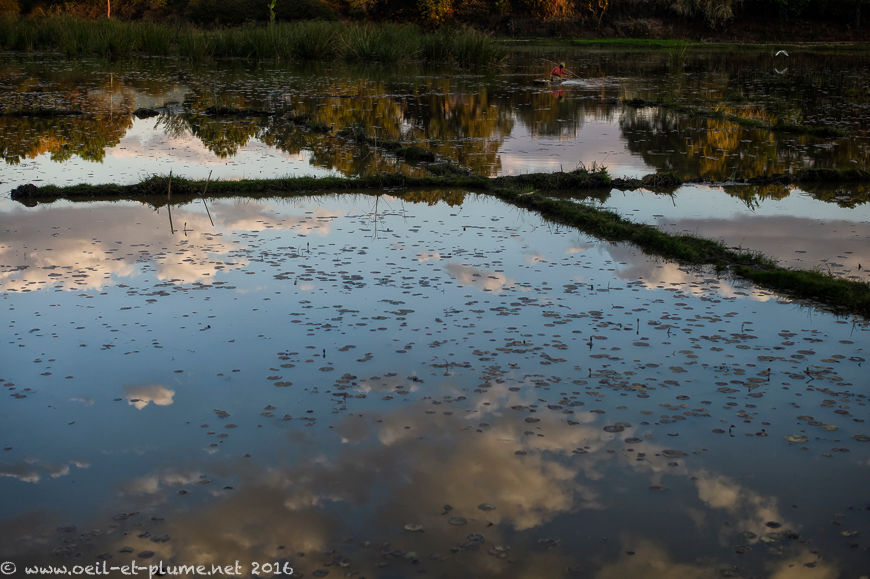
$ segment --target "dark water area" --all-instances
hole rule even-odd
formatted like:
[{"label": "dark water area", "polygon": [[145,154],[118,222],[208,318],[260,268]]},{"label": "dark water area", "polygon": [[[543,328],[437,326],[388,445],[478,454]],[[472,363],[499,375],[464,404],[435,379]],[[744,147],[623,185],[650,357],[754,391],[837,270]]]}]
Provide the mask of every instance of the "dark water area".
[{"label": "dark water area", "polygon": [[[209,199],[158,208],[144,203],[57,202],[28,207],[0,198],[0,387],[0,571],[22,577],[31,565],[138,565],[175,576],[203,576],[179,565],[224,565],[218,576],[809,578],[866,577],[870,532],[867,319],[832,314],[702,268],[687,268],[645,255],[630,245],[606,243],[479,193],[422,190],[361,192],[273,199]],[[565,58],[579,77],[555,89],[534,83],[546,70],[538,55],[517,57],[512,66],[475,75],[409,70],[319,70],[239,62],[198,69],[179,62],[97,63],[3,56],[1,185],[134,182],[154,173],[218,179],[428,170],[395,155],[385,142],[413,142],[468,170],[497,175],[605,164],[613,175],[641,175],[667,168],[718,182],[683,186],[671,195],[615,191],[587,202],[672,231],[704,235],[774,256],[789,265],[867,281],[870,214],[861,187],[752,187],[719,181],[810,167],[867,166],[867,84],[867,58],[790,54],[786,63],[770,54],[638,53],[587,50]],[[729,107],[727,115],[837,126],[840,137],[802,136],[682,112],[677,106]],[[159,113],[146,119],[132,113],[145,107]],[[632,98],[663,106],[628,106]]]}]

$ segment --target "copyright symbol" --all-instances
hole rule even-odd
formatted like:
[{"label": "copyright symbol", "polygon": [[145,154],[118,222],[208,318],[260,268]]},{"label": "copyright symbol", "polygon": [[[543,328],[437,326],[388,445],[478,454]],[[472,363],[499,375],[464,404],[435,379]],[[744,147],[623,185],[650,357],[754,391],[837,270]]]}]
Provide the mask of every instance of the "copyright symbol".
[{"label": "copyright symbol", "polygon": [[7,561],[0,564],[0,574],[5,575],[11,575],[15,573],[17,569],[15,564]]}]

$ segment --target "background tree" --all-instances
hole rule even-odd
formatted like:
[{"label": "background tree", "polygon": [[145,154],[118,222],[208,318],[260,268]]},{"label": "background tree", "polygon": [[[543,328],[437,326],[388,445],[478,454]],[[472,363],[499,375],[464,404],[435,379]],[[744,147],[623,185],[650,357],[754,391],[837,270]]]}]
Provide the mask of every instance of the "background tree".
[{"label": "background tree", "polygon": [[0,18],[14,18],[18,16],[20,11],[18,0],[0,0]]},{"label": "background tree", "polygon": [[332,21],[338,19],[338,13],[334,7],[328,2],[321,0],[280,0],[274,8],[276,19],[281,21],[304,20],[327,20]]},{"label": "background tree", "polygon": [[519,9],[534,18],[538,18],[546,21],[561,20],[569,20],[575,17],[577,13],[576,7],[573,0],[518,0],[515,4]]},{"label": "background tree", "polygon": [[610,5],[610,0],[579,0],[580,4],[581,5],[585,16],[595,19],[597,27],[600,28],[602,20]]},{"label": "background tree", "polygon": [[673,6],[674,11],[679,15],[695,19],[702,19],[710,28],[715,29],[734,19],[734,8],[738,0],[676,0]]},{"label": "background tree", "polygon": [[453,0],[417,0],[417,5],[422,23],[432,26],[437,26],[443,24],[451,15],[453,11]]}]

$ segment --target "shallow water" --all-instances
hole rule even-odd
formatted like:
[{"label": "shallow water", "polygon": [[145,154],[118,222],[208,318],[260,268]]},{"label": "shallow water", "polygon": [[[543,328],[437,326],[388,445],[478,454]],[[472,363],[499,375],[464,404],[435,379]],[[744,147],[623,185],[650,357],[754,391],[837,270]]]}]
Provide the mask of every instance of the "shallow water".
[{"label": "shallow water", "polygon": [[417,192],[418,203],[387,196],[341,195],[270,201],[227,200],[208,203],[213,226],[201,202],[173,208],[174,235],[165,212],[135,203],[55,204],[31,209],[2,202],[2,305],[8,336],[0,348],[7,401],[2,405],[2,556],[22,567],[30,562],[184,564],[285,561],[298,572],[393,577],[423,572],[453,576],[462,568],[477,576],[755,576],[797,569],[834,576],[858,574],[866,557],[870,518],[864,485],[870,465],[866,408],[867,321],[836,318],[752,288],[648,258],[628,246],[605,244],[483,196]]},{"label": "shallow water", "polygon": [[[54,203],[31,208],[0,198],[0,309],[7,334],[0,347],[0,543],[0,559],[24,568],[27,564],[235,564],[248,575],[293,567],[295,576],[403,577],[413,575],[503,577],[853,577],[866,574],[870,513],[865,487],[870,468],[866,365],[870,328],[866,320],[838,317],[714,273],[650,258],[629,245],[604,243],[488,197],[460,191],[329,195],[269,200],[208,200],[158,209],[141,203]],[[606,164],[612,175],[639,176],[662,168],[719,181],[804,167],[867,166],[867,103],[853,92],[867,86],[867,60],[795,54],[785,70],[769,55],[630,54],[589,50],[571,56],[582,77],[553,91],[533,84],[541,66],[531,57],[484,75],[342,69],[331,79],[282,65],[194,67],[166,61],[129,65],[2,57],[3,110],[67,110],[68,117],[0,115],[4,190],[23,183],[134,182],[154,173],[218,179],[364,173],[380,170],[421,171],[373,143],[358,144],[337,130],[360,125],[381,139],[418,141],[452,162],[492,176]],[[735,186],[684,186],[671,195],[616,191],[591,202],[668,230],[698,234],[773,256],[785,264],[866,281],[869,261],[866,190]],[[825,139],[789,136],[621,103],[629,98],[709,105],[742,103],[738,108],[842,126],[851,136]],[[309,114],[332,129],[325,133],[262,112]],[[131,116],[138,107],[167,107],[150,120]],[[246,115],[210,115],[209,106],[235,107]]]},{"label": "shallow water", "polygon": [[774,259],[781,265],[788,268],[820,271],[848,279],[870,282],[870,207],[867,203],[854,206],[841,206],[835,203],[822,203],[814,196],[798,188],[788,188],[786,196],[776,200],[747,198],[741,195],[743,188],[728,188],[687,185],[668,195],[639,191],[627,192],[613,191],[608,198],[593,205],[612,210],[633,221],[652,224],[665,231],[714,239],[734,248],[759,252]]},{"label": "shallow water", "polygon": [[[867,55],[832,55],[792,50],[788,58],[761,52],[690,50],[648,52],[583,49],[558,55],[517,54],[504,66],[473,75],[446,70],[332,67],[328,79],[313,68],[271,63],[219,63],[207,66],[162,59],[116,63],[2,55],[0,63],[0,148],[6,161],[0,172],[0,185],[6,192],[21,184],[132,183],[159,173],[199,179],[273,178],[291,176],[358,175],[382,171],[420,173],[426,169],[400,160],[385,143],[415,144],[434,152],[438,159],[490,176],[605,166],[613,177],[637,177],[658,171],[673,171],[683,178],[703,178],[725,187],[684,187],[671,200],[673,206],[709,204],[710,214],[733,214],[709,234],[768,253],[786,263],[866,280],[866,185],[847,184],[836,187],[735,186],[735,180],[811,168],[867,168],[870,163],[870,110],[865,97],[870,87]],[[731,210],[738,198],[756,216],[771,212],[790,223],[773,224],[785,236],[807,236],[806,211],[819,216],[811,228],[827,240],[814,255],[796,254],[767,240],[730,235],[726,230],[744,231],[746,223]],[[548,60],[569,60],[572,77],[556,88],[535,84]],[[632,217],[651,223],[662,213],[643,200],[643,192],[625,196]],[[777,129],[777,123],[839,129],[843,136],[818,137]],[[142,119],[133,113],[146,107],[160,114]],[[860,224],[844,236],[839,233],[852,222]],[[660,106],[628,105],[635,99]],[[701,230],[693,221],[680,227]]]}]

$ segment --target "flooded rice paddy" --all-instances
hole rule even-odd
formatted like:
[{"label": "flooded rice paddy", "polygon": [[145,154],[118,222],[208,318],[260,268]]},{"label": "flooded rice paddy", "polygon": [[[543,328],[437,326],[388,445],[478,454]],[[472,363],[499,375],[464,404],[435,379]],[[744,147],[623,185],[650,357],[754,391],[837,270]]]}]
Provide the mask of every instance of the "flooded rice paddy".
[{"label": "flooded rice paddy", "polygon": [[[240,564],[243,577],[292,567],[294,576],[409,577],[765,577],[819,579],[866,576],[870,532],[867,319],[836,316],[746,284],[646,256],[631,245],[605,243],[484,195],[455,191],[361,192],[276,199],[224,199],[158,207],[136,202],[23,205],[0,199],[0,308],[6,331],[0,349],[0,505],[0,558],[22,569],[31,564]],[[605,163],[613,175],[639,176],[665,167],[717,184],[683,186],[672,195],[616,191],[592,201],[634,219],[764,252],[789,265],[867,281],[870,216],[861,184],[827,190],[738,186],[732,180],[808,167],[867,167],[867,104],[855,91],[868,87],[867,60],[794,55],[786,67],[767,56],[636,55],[580,52],[570,62],[584,77],[555,91],[534,86],[537,62],[476,76],[425,72],[397,78],[375,69],[322,80],[312,71],[249,65],[190,71],[178,63],[157,62],[148,67],[3,57],[3,130],[3,190],[25,183],[134,182],[153,173],[225,179],[424,170],[372,142],[339,135],[348,126],[390,142],[411,139],[452,163],[492,176]],[[668,108],[628,107],[624,99],[719,104],[841,127],[842,136],[810,137],[740,125],[714,129],[708,119]],[[159,116],[139,119],[132,112],[147,107]]]}]

